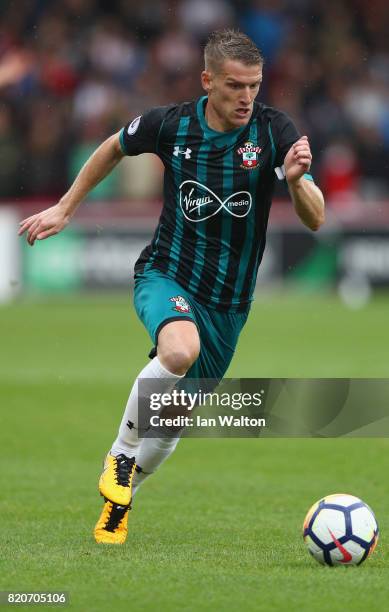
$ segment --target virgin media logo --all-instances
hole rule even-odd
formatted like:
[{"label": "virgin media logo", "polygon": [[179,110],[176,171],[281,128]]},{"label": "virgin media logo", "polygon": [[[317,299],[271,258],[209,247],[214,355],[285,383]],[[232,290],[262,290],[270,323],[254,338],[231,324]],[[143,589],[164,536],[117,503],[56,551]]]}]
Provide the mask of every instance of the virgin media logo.
[{"label": "virgin media logo", "polygon": [[222,200],[210,189],[206,186],[194,180],[186,180],[179,186],[180,194],[180,206],[185,217],[188,221],[195,222],[203,221],[217,214],[224,209],[228,213],[234,217],[241,218],[247,216],[251,209],[252,203],[252,197],[250,193],[246,191],[235,192]]}]

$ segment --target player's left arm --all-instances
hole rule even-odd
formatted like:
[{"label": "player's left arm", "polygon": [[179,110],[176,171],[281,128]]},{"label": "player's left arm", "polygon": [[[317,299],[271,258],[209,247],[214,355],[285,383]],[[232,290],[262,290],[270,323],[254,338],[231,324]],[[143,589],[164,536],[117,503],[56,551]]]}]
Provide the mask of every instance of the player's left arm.
[{"label": "player's left arm", "polygon": [[304,174],[308,173],[311,165],[312,157],[309,142],[307,136],[301,136],[291,147],[285,157],[284,163],[286,178],[289,190],[296,212],[303,223],[313,231],[317,231],[324,222],[325,217],[324,210],[325,208],[323,195],[321,191],[312,180],[304,177]]}]

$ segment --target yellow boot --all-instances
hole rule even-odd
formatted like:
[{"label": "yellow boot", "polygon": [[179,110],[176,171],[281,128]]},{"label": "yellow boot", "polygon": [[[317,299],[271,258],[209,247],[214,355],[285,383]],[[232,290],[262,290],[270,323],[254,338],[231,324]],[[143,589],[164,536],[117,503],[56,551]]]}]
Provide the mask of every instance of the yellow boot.
[{"label": "yellow boot", "polygon": [[108,454],[105,459],[104,468],[99,481],[99,490],[102,496],[113,503],[123,506],[129,506],[131,502],[132,490],[132,480],[136,465],[134,457],[130,458],[122,454],[115,456]]},{"label": "yellow boot", "polygon": [[97,543],[114,544],[123,544],[126,539],[128,531],[128,520],[129,506],[124,506],[116,504],[106,499],[102,513],[94,529],[94,536]]}]

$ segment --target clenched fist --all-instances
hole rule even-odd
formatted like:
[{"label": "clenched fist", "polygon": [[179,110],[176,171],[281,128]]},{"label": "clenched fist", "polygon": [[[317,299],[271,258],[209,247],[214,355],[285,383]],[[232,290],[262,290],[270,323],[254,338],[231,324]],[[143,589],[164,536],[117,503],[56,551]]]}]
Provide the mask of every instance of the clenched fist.
[{"label": "clenched fist", "polygon": [[312,159],[312,156],[309,143],[307,136],[302,136],[299,140],[292,145],[285,157],[284,163],[285,167],[286,178],[288,182],[292,182],[296,181],[309,171]]}]

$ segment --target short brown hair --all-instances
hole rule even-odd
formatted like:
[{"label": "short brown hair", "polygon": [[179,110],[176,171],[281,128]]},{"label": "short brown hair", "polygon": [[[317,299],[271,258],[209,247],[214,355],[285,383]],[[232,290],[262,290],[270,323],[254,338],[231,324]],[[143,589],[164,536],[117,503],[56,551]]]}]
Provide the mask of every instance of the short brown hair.
[{"label": "short brown hair", "polygon": [[215,70],[219,69],[223,62],[228,59],[239,61],[247,65],[263,65],[264,60],[260,50],[248,36],[238,30],[228,29],[224,30],[217,30],[212,33],[209,38],[204,50],[205,70],[211,69]]}]

